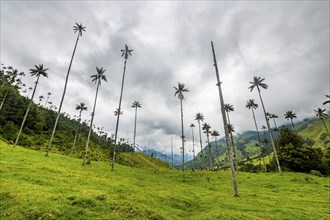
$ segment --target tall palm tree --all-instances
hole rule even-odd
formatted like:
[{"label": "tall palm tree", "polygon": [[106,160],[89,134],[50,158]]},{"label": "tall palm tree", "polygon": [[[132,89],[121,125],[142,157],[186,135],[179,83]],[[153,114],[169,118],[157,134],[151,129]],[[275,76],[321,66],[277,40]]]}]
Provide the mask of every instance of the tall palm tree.
[{"label": "tall palm tree", "polygon": [[71,157],[74,151],[75,145],[78,135],[81,121],[81,117],[82,111],[87,111],[87,105],[86,107],[85,103],[79,103],[81,104],[76,104],[76,110],[79,110],[78,123],[76,130],[75,136],[73,144],[70,155]]},{"label": "tall palm tree", "polygon": [[272,119],[273,119],[273,121],[275,128],[275,129],[273,130],[278,131],[278,129],[275,119],[279,117],[275,114],[270,114],[269,118]]},{"label": "tall palm tree", "polygon": [[101,85],[101,81],[103,80],[106,82],[107,82],[106,75],[105,77],[104,73],[106,70],[101,67],[101,68],[96,67],[97,72],[96,74],[91,76],[92,80],[93,83],[94,81],[97,85],[95,97],[94,103],[93,110],[91,118],[90,127],[86,144],[86,148],[84,156],[83,163],[82,165],[85,165],[85,163],[87,155],[89,144],[91,134],[93,123],[94,118],[95,114],[96,103],[97,99],[99,86]]},{"label": "tall palm tree", "polygon": [[329,131],[326,125],[325,120],[328,116],[326,112],[325,114],[326,109],[317,108],[319,109],[313,111],[316,113],[316,117],[317,117],[323,122],[324,126],[325,127],[328,134],[330,137]]},{"label": "tall palm tree", "polygon": [[135,118],[134,131],[133,146],[135,149],[135,143],[136,133],[136,129],[137,113],[137,108],[141,108],[141,106],[142,108],[141,103],[138,102],[140,101],[134,101],[131,107],[134,108],[135,108]]},{"label": "tall palm tree", "polygon": [[207,143],[208,153],[209,163],[209,167],[212,171],[213,169],[213,163],[211,151],[211,147],[209,143],[209,136],[211,132],[211,127],[208,123],[204,123],[202,128],[207,137]]},{"label": "tall palm tree", "polygon": [[276,149],[274,140],[272,134],[271,130],[270,132],[270,127],[268,119],[266,115],[266,110],[264,106],[263,100],[262,100],[260,87],[264,89],[268,89],[268,85],[263,82],[266,79],[264,78],[258,77],[254,77],[254,80],[249,84],[253,84],[249,87],[251,93],[255,87],[257,89],[262,106],[263,107],[264,115],[267,127],[271,141],[271,142],[275,157],[278,168],[279,173],[282,174],[282,172],[278,158]]},{"label": "tall palm tree", "polygon": [[232,178],[234,192],[234,196],[239,196],[238,190],[238,186],[236,178],[235,170],[234,165],[232,153],[232,146],[230,142],[229,135],[228,126],[225,112],[224,107],[224,100],[222,91],[221,87],[221,83],[220,79],[219,74],[217,63],[213,42],[211,40],[211,44],[214,62],[215,71],[216,75],[217,83],[219,94],[219,99],[220,103],[221,111],[225,133],[226,145],[229,152],[229,157],[230,167]]},{"label": "tall palm tree", "polygon": [[29,111],[33,102],[33,100],[37,86],[38,85],[40,76],[43,76],[48,78],[48,73],[47,75],[48,68],[44,68],[42,64],[39,64],[39,66],[35,65],[35,69],[30,69],[30,72],[31,76],[36,76],[37,78],[31,98],[29,102],[29,104],[25,114],[22,122],[21,125],[20,129],[13,147],[15,147],[17,144],[23,128],[25,124],[25,122],[27,118]]},{"label": "tall palm tree", "polygon": [[[128,47],[125,43],[125,48],[121,50],[122,54],[121,56],[124,57],[124,65],[122,81],[120,97],[118,111],[120,113],[121,111],[121,104],[123,91],[125,75],[126,71],[126,66],[128,57],[132,55],[131,52],[133,51],[132,49],[128,49]],[[115,160],[116,150],[117,138],[119,122],[120,114],[118,114],[117,113],[117,118],[115,134],[115,142],[113,150],[112,161],[112,172],[114,169]]]},{"label": "tall palm tree", "polygon": [[286,111],[285,115],[284,113],[285,119],[286,119],[291,121],[292,127],[295,133],[296,133],[296,129],[295,128],[292,120],[293,118],[297,118],[296,114],[291,111]]},{"label": "tall palm tree", "polygon": [[189,90],[185,88],[185,84],[181,83],[178,83],[178,87],[174,87],[175,91],[174,96],[178,96],[179,100],[180,100],[181,112],[181,126],[182,136],[181,134],[182,142],[182,165],[183,177],[183,181],[185,181],[185,175],[184,158],[185,153],[184,150],[184,143],[185,139],[184,135],[183,118],[183,113],[182,100],[184,100],[184,96],[183,93],[185,92],[189,92]]},{"label": "tall palm tree", "polygon": [[70,62],[66,77],[65,83],[62,96],[59,107],[58,108],[57,116],[55,122],[52,132],[52,133],[48,146],[46,150],[46,156],[48,156],[49,152],[51,149],[51,147],[55,133],[60,115],[64,99],[66,92],[67,85],[71,67],[75,53],[79,39],[82,35],[82,32],[85,31],[86,27],[85,27],[81,24],[76,23],[75,27],[74,25],[73,27],[74,33],[77,33],[77,37],[74,48],[72,56]]},{"label": "tall palm tree", "polygon": [[200,122],[202,121],[203,123],[204,117],[202,113],[197,113],[195,117],[195,120],[197,120],[199,125],[199,132],[200,142],[201,152],[202,150],[202,142],[201,131],[201,127]]},{"label": "tall palm tree", "polygon": [[44,107],[45,109],[48,103],[49,98],[52,94],[53,93],[49,92],[48,91],[46,100],[45,102]]},{"label": "tall palm tree", "polygon": [[[263,148],[264,148],[261,141],[260,135],[259,133],[257,124],[254,112],[255,111],[253,110],[258,108],[258,104],[254,102],[254,99],[249,99],[246,104],[245,107],[252,110],[253,117],[257,133],[258,139],[260,150],[260,154],[263,155]],[[263,157],[263,161],[265,172],[267,172],[267,170],[265,160],[263,156],[262,159]]]},{"label": "tall palm tree", "polygon": [[[234,109],[233,105],[229,104],[225,104],[224,107],[224,109],[227,115],[227,117],[229,133],[232,145],[234,156],[233,154],[234,158],[234,161],[236,165],[237,163],[236,158],[236,154],[235,145],[232,133],[229,128],[230,128],[231,124],[229,114],[229,112],[233,112],[234,110]],[[237,164],[236,166],[235,164],[236,168],[236,172],[238,169]],[[228,151],[227,153],[227,158],[228,156]]]},{"label": "tall palm tree", "polygon": [[192,123],[191,122],[190,126],[192,130],[192,134],[193,146],[193,153],[194,167],[195,169],[195,151],[194,136],[194,129],[195,125]]}]

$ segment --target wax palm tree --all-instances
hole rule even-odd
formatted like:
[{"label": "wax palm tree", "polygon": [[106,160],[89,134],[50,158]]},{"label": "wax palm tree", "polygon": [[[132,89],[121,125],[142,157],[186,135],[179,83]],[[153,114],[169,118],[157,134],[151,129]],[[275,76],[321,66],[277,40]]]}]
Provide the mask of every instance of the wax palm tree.
[{"label": "wax palm tree", "polygon": [[179,100],[180,100],[181,112],[181,126],[182,136],[181,134],[182,142],[182,165],[183,177],[183,181],[185,181],[185,175],[184,158],[185,153],[184,150],[184,143],[185,139],[184,135],[183,118],[183,113],[182,100],[184,100],[184,96],[183,93],[185,92],[189,92],[189,90],[185,88],[185,84],[181,83],[178,83],[178,87],[173,87],[175,90],[174,96],[178,96]]},{"label": "wax palm tree", "polygon": [[50,104],[48,102],[49,98],[52,94],[53,93],[49,92],[47,94],[46,102],[45,100],[44,108],[46,108],[47,104]]},{"label": "wax palm tree", "polygon": [[323,105],[329,104],[330,102],[330,95],[325,95],[327,99],[328,98],[329,99],[324,102],[323,101]]},{"label": "wax palm tree", "polygon": [[[260,136],[258,129],[258,128],[254,112],[255,111],[253,110],[258,108],[258,104],[256,103],[255,103],[254,99],[249,99],[246,104],[245,107],[252,110],[253,117],[257,133],[258,140],[260,149],[260,154],[263,155],[263,147]],[[262,159],[263,157],[263,161],[265,172],[267,172],[267,170],[265,160],[263,156]]]},{"label": "wax palm tree", "polygon": [[[13,85],[16,81],[17,83],[18,70],[16,69],[11,68],[13,67],[8,67],[9,70],[6,71],[7,75],[6,74],[5,79],[4,78],[2,86],[4,86],[6,80],[4,80],[7,79],[7,83],[10,83],[8,84]],[[6,90],[6,92],[1,102],[0,106],[0,110],[1,110],[4,103],[8,95],[9,91],[10,90]]]},{"label": "wax palm tree", "polygon": [[193,146],[193,153],[194,167],[195,169],[195,151],[194,136],[194,129],[195,125],[192,123],[191,122],[190,126],[192,130],[192,134]]},{"label": "wax palm tree", "polygon": [[233,105],[229,104],[225,104],[224,107],[224,109],[227,115],[228,123],[230,124],[229,116],[229,112],[233,112],[234,110],[234,109]]},{"label": "wax palm tree", "polygon": [[74,151],[75,145],[75,144],[77,140],[78,135],[81,121],[81,117],[82,111],[87,111],[87,107],[85,103],[81,102],[83,103],[77,104],[76,105],[76,110],[79,110],[78,122],[76,123],[78,124],[76,130],[75,136],[73,144],[70,155],[71,157]]},{"label": "wax palm tree", "polygon": [[202,121],[203,123],[204,117],[202,113],[197,113],[195,117],[195,121],[196,120],[198,121],[199,129],[199,134],[200,142],[201,152],[202,150],[202,142],[201,131],[201,127],[200,122]]},{"label": "wax palm tree", "polygon": [[216,75],[217,83],[219,94],[219,99],[220,103],[221,111],[223,122],[225,133],[226,146],[229,152],[229,159],[230,167],[232,178],[234,192],[234,196],[239,196],[238,189],[238,185],[237,183],[235,171],[233,158],[232,153],[232,146],[230,142],[229,135],[228,127],[225,110],[224,109],[224,101],[219,74],[216,57],[214,49],[213,43],[211,40],[211,44],[214,62],[215,71]]},{"label": "wax palm tree", "polygon": [[296,131],[292,120],[293,118],[297,118],[296,114],[291,111],[286,111],[285,115],[284,113],[285,119],[286,119],[291,121],[292,127],[295,133],[296,133]]},{"label": "wax palm tree", "polygon": [[25,124],[25,122],[27,118],[29,111],[33,102],[33,100],[37,86],[38,85],[40,76],[47,77],[48,77],[48,73],[47,75],[48,68],[44,68],[42,64],[39,64],[39,66],[35,65],[35,69],[30,69],[30,72],[31,76],[36,76],[37,78],[31,98],[29,102],[29,104],[25,114],[22,122],[21,125],[20,129],[13,147],[15,147],[17,144],[23,128]]},{"label": "wax palm tree", "polygon": [[[120,113],[121,111],[121,104],[123,92],[124,82],[126,70],[126,66],[128,58],[128,57],[132,55],[131,52],[133,51],[132,49],[128,49],[128,47],[125,43],[125,48],[121,50],[122,54],[121,56],[124,57],[124,65],[122,81],[120,97],[118,111]],[[117,118],[115,134],[115,141],[112,158],[112,172],[114,169],[115,160],[116,150],[117,138],[119,122],[120,114],[118,114],[117,113]]]},{"label": "wax palm tree", "polygon": [[39,97],[39,101],[38,105],[40,106],[42,101],[44,98],[44,96],[42,95],[40,96]]},{"label": "wax palm tree", "polygon": [[94,103],[93,110],[91,118],[90,127],[88,135],[86,144],[86,148],[83,161],[83,165],[85,165],[85,163],[87,155],[89,144],[91,134],[93,123],[94,118],[95,114],[95,111],[97,99],[99,87],[101,85],[101,81],[104,80],[106,83],[107,81],[107,79],[105,75],[104,76],[105,69],[96,67],[97,72],[96,74],[91,76],[92,80],[92,82],[95,82],[97,86],[96,89],[96,91]]},{"label": "wax palm tree", "polygon": [[117,114],[123,115],[123,111],[119,111],[118,107],[114,112],[114,115],[117,116],[119,115]]},{"label": "wax palm tree", "polygon": [[324,126],[325,127],[328,134],[330,137],[329,131],[326,125],[325,120],[328,116],[326,112],[325,114],[326,109],[317,108],[319,109],[313,111],[316,113],[316,117],[317,117],[323,122]]},{"label": "wax palm tree", "polygon": [[279,117],[275,114],[270,114],[269,118],[272,119],[273,119],[273,121],[275,128],[275,129],[273,130],[278,131],[278,129],[275,119]]},{"label": "wax palm tree", "polygon": [[66,92],[67,85],[71,67],[75,53],[79,39],[82,35],[82,32],[85,31],[86,27],[85,27],[81,24],[76,23],[75,27],[74,25],[73,27],[74,33],[77,33],[77,37],[74,48],[72,56],[70,62],[66,77],[62,96],[59,107],[58,108],[57,116],[55,122],[52,132],[52,133],[46,152],[46,156],[48,156],[50,150],[57,126],[61,111],[64,99]]},{"label": "wax palm tree", "polygon": [[211,147],[209,143],[209,136],[211,133],[211,127],[208,123],[204,123],[202,129],[203,129],[205,134],[206,134],[207,138],[208,155],[209,161],[209,166],[212,171],[213,168],[213,163],[211,151]]},{"label": "wax palm tree", "polygon": [[[224,107],[224,109],[227,115],[228,126],[228,130],[230,137],[232,145],[234,155],[234,159],[236,171],[238,171],[237,163],[236,158],[236,149],[234,141],[232,131],[231,133],[230,128],[233,128],[233,126],[232,126],[230,121],[229,112],[233,112],[234,110],[234,109],[233,105],[229,104],[225,104]],[[228,156],[228,153],[227,154]]]},{"label": "wax palm tree", "polygon": [[261,96],[261,92],[260,88],[267,89],[268,87],[268,85],[263,82],[266,79],[264,78],[258,77],[254,77],[254,80],[249,84],[252,84],[249,88],[251,92],[252,92],[254,88],[258,88],[257,89],[261,103],[262,105],[265,118],[267,127],[271,141],[271,142],[275,157],[278,168],[279,173],[282,174],[282,172],[278,158],[276,149],[274,140],[272,134],[271,130],[270,132],[270,127],[268,119],[266,115],[266,110]]},{"label": "wax palm tree", "polygon": [[134,101],[131,107],[134,108],[135,108],[135,117],[134,132],[133,146],[135,149],[135,143],[136,133],[136,129],[137,113],[137,108],[141,108],[141,106],[142,108],[141,103],[138,102],[140,101]]}]

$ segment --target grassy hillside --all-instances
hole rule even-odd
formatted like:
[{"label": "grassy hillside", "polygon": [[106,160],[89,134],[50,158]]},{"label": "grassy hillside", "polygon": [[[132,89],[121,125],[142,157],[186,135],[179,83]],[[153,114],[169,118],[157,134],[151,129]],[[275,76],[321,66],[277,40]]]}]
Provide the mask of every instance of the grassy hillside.
[{"label": "grassy hillside", "polygon": [[34,151],[19,147],[14,148],[4,142],[0,142],[1,155],[0,160],[1,187],[0,196],[0,219],[330,219],[329,179],[298,173],[285,173],[281,176],[276,173],[259,174],[241,173],[237,175],[239,186],[240,197],[233,197],[230,173],[225,171],[219,172],[196,171],[187,172],[187,182],[182,182],[181,171],[162,169],[146,169],[117,165],[115,171],[110,171],[111,167],[109,163],[98,161],[82,167],[80,159],[54,154],[46,158],[42,152]]}]

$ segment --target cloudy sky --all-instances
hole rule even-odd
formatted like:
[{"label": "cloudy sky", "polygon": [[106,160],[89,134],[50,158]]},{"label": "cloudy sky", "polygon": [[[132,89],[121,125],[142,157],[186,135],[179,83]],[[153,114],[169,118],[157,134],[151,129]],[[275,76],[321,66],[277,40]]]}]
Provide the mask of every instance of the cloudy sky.
[{"label": "cloudy sky", "polygon": [[[85,101],[90,111],[83,113],[83,119],[89,119],[93,104],[96,87],[91,81],[90,76],[96,73],[95,66],[105,68],[108,83],[102,83],[99,93],[95,118],[95,125],[110,133],[114,133],[116,121],[113,112],[118,106],[124,60],[121,56],[120,50],[127,44],[133,51],[132,56],[128,59],[122,106],[124,114],[120,119],[119,133],[120,137],[133,139],[134,111],[130,105],[136,100],[142,103],[142,108],[138,110],[137,144],[169,152],[172,135],[175,149],[179,153],[180,139],[180,108],[179,99],[174,96],[174,87],[181,81],[191,91],[186,93],[183,105],[184,111],[184,123],[188,149],[192,148],[190,123],[195,123],[194,118],[197,112],[201,112],[212,128],[224,134],[214,67],[210,41],[214,42],[217,57],[225,103],[231,103],[236,110],[229,115],[238,133],[254,129],[251,112],[244,107],[248,99],[254,99],[259,103],[257,91],[249,92],[248,87],[254,76],[265,78],[269,88],[262,91],[267,112],[278,114],[277,124],[287,123],[283,115],[289,109],[298,115],[297,121],[315,115],[312,110],[322,106],[326,94],[330,94],[329,59],[329,1],[244,1],[240,2],[218,1],[189,2],[159,1],[126,1],[122,2],[94,1],[1,1],[1,63],[12,66],[26,73],[37,64],[42,64],[49,69],[49,78],[41,78],[36,96],[45,95],[49,92],[53,94],[50,99],[55,105],[59,105],[66,74],[76,38],[72,28],[75,22],[81,23],[87,28],[78,44],[69,79],[69,85],[62,110],[72,116],[76,114],[75,105]],[[22,80],[28,87],[33,86],[34,79],[28,74]],[[260,126],[265,124],[260,107],[256,114]],[[194,136],[198,138],[197,128]]]}]

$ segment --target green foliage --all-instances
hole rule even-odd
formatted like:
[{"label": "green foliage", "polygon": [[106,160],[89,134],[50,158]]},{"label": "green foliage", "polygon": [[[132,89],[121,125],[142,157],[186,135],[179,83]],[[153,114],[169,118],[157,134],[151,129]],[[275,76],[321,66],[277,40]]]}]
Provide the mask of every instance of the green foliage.
[{"label": "green foliage", "polygon": [[81,166],[81,159],[64,156],[53,153],[50,157],[45,157],[43,152],[28,150],[18,146],[14,148],[10,145],[0,141],[0,170],[1,180],[0,203],[1,210],[0,219],[124,219],[238,219],[251,219],[255,220],[270,219],[330,219],[329,206],[329,179],[308,174],[286,172],[282,176],[275,173],[244,173],[240,172],[237,178],[240,184],[240,197],[234,197],[232,191],[232,179],[229,171],[214,172],[202,171],[187,172],[186,182],[182,182],[181,171],[165,169],[160,170],[135,168],[119,165],[113,173],[109,162],[95,161],[89,166]]},{"label": "green foliage", "polygon": [[322,159],[323,155],[320,148],[314,148],[306,145],[302,137],[297,134],[291,130],[287,128],[283,128],[277,141],[278,151],[278,156],[281,166],[293,171],[300,172],[310,172],[311,170],[315,170],[322,171]]}]

